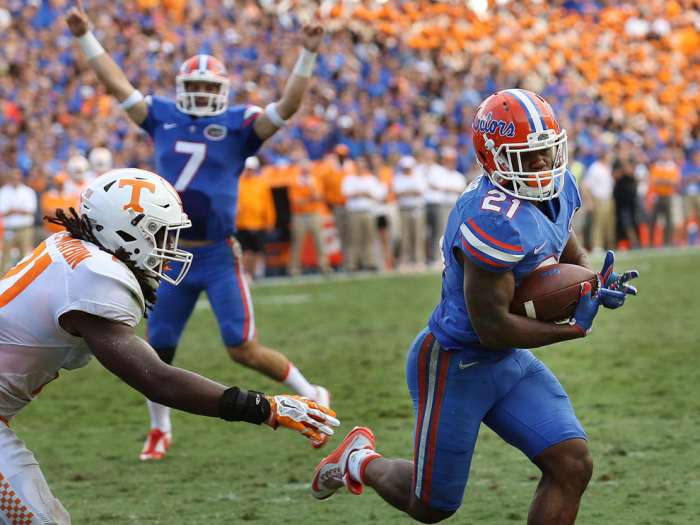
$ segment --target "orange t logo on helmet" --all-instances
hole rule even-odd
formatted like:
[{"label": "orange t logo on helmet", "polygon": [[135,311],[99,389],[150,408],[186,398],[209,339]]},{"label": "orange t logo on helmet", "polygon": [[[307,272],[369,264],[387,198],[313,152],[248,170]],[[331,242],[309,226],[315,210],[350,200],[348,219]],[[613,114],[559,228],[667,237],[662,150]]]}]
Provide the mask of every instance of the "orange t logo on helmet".
[{"label": "orange t logo on helmet", "polygon": [[119,187],[131,186],[132,188],[130,202],[124,205],[122,209],[132,209],[137,212],[143,212],[144,210],[140,203],[141,190],[146,189],[155,194],[156,188],[154,183],[148,181],[135,179],[121,179],[119,182]]}]

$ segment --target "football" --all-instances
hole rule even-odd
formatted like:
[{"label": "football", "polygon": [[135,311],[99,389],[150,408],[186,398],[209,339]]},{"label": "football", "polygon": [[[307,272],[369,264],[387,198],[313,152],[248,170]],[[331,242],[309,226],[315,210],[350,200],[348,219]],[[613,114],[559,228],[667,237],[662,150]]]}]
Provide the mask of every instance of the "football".
[{"label": "football", "polygon": [[578,302],[582,282],[587,281],[591,283],[593,293],[597,291],[598,283],[597,275],[589,269],[577,265],[561,263],[549,265],[537,269],[520,282],[516,288],[510,310],[513,313],[542,321],[551,322],[562,321],[570,318],[574,311]]}]

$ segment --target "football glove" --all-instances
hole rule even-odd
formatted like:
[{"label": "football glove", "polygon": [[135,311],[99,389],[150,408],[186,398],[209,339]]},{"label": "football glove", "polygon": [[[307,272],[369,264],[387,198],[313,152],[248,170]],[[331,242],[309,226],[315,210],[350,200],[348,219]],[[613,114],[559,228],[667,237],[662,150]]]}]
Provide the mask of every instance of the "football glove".
[{"label": "football glove", "polygon": [[573,316],[569,323],[580,330],[583,336],[588,335],[592,328],[593,321],[601,304],[607,303],[618,306],[611,306],[612,309],[620,306],[624,303],[625,293],[618,290],[612,290],[605,288],[600,288],[594,297],[592,293],[592,285],[587,281],[581,284],[581,290],[578,303]]},{"label": "football glove", "polygon": [[605,289],[616,291],[620,291],[624,294],[621,299],[604,294],[601,297],[601,304],[607,308],[613,309],[622,306],[627,294],[633,295],[637,295],[637,289],[633,286],[626,284],[629,281],[638,277],[640,273],[636,270],[627,271],[621,274],[617,274],[614,270],[614,252],[610,249],[606,255],[601,272],[598,274],[600,282],[600,286]]},{"label": "football glove", "polygon": [[271,414],[267,424],[274,429],[282,426],[299,432],[313,443],[324,443],[328,437],[334,434],[332,427],[337,427],[341,423],[335,417],[336,413],[332,410],[304,397],[293,395],[277,395],[268,397],[271,408]]}]

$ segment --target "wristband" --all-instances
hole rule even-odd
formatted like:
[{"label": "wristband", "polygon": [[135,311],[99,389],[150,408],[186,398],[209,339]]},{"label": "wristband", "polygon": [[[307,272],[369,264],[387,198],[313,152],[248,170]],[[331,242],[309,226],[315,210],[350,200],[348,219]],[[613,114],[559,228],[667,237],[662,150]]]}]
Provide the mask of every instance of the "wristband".
[{"label": "wristband", "polygon": [[250,391],[236,387],[232,387],[224,391],[219,401],[219,414],[221,418],[227,421],[243,421],[259,425],[269,419],[271,412],[270,404],[266,397],[260,392]]},{"label": "wristband", "polygon": [[312,52],[305,48],[302,48],[301,52],[295,65],[292,73],[301,77],[308,78],[312,75],[317,54],[316,52]]},{"label": "wristband", "polygon": [[86,33],[77,39],[79,44],[87,59],[91,60],[105,53],[105,50],[95,36],[92,31],[87,31]]},{"label": "wristband", "polygon": [[286,120],[282,118],[277,109],[277,102],[269,103],[265,108],[265,113],[273,125],[277,127],[277,128],[281,128],[285,126],[287,122]]},{"label": "wristband", "polygon": [[122,110],[127,110],[134,106],[145,98],[139,90],[134,90],[127,98],[120,102],[120,106]]}]

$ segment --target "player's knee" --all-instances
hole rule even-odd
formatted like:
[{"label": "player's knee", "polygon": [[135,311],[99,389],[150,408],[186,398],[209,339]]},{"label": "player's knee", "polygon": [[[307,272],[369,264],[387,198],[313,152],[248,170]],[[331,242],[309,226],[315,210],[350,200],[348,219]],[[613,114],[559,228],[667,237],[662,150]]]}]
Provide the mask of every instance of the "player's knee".
[{"label": "player's knee", "polygon": [[228,346],[227,350],[232,360],[239,364],[246,366],[252,366],[256,363],[257,357],[257,340],[250,340],[248,341],[243,341],[239,346]]},{"label": "player's knee", "polygon": [[557,451],[548,458],[544,464],[543,473],[552,479],[558,484],[566,488],[572,492],[580,494],[585,490],[592,476],[593,470],[593,460],[585,441],[581,440],[572,440],[556,446]]},{"label": "player's knee", "polygon": [[593,459],[587,448],[584,454],[570,458],[568,470],[573,488],[577,491],[581,493],[585,490],[593,474]]},{"label": "player's knee", "polygon": [[177,345],[179,337],[176,331],[166,326],[149,326],[147,332],[147,338],[149,343],[158,353],[165,362],[172,362],[172,356],[169,361],[163,358],[159,349],[172,349],[172,351],[174,356],[174,350]]},{"label": "player's knee", "polygon": [[447,511],[426,506],[418,500],[414,498],[411,503],[407,512],[412,518],[419,522],[431,524],[440,522],[452,516],[457,511],[455,510]]},{"label": "player's knee", "polygon": [[453,512],[438,511],[441,513],[429,514],[423,514],[416,516],[411,516],[416,520],[422,523],[431,524],[440,522],[452,516],[455,513]]},{"label": "player's knee", "polygon": [[17,523],[35,523],[31,518],[32,514],[37,518],[41,517],[41,523],[47,525],[71,525],[71,516],[61,502],[52,493],[36,465],[36,467],[25,471],[19,475],[9,478],[9,485],[17,490],[15,497],[17,504],[15,519]]},{"label": "player's knee", "polygon": [[154,347],[154,349],[159,356],[162,361],[168,364],[172,364],[174,359],[175,351],[175,347],[169,347],[165,348],[161,347]]},{"label": "player's knee", "polygon": [[578,447],[565,456],[562,461],[563,465],[561,476],[568,481],[569,486],[575,491],[581,493],[585,490],[592,476],[593,470],[593,460],[588,448],[584,447]]},{"label": "player's knee", "polygon": [[52,519],[51,524],[60,525],[71,525],[71,520],[70,515],[64,507],[59,500],[54,498],[54,502],[52,506]]}]

